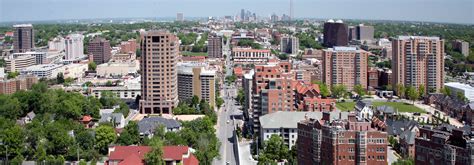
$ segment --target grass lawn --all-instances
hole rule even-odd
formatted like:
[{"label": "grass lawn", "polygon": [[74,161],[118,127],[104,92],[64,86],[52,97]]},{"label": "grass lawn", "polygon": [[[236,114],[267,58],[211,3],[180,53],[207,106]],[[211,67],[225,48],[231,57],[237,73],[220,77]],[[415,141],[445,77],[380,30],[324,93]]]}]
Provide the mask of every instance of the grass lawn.
[{"label": "grass lawn", "polygon": [[186,51],[181,53],[183,54],[181,55],[188,56],[207,56],[209,55],[205,52],[190,52]]},{"label": "grass lawn", "polygon": [[355,104],[357,102],[340,102],[336,103],[336,108],[341,111],[350,111],[354,110]]},{"label": "grass lawn", "polygon": [[[425,111],[411,104],[404,103],[400,102],[373,102],[373,106],[376,107],[384,105],[390,106],[396,109],[398,109],[398,112],[413,112],[426,113]],[[355,104],[357,102],[338,102],[340,103],[336,103],[336,107],[338,110],[345,111],[350,111],[354,110]]]}]

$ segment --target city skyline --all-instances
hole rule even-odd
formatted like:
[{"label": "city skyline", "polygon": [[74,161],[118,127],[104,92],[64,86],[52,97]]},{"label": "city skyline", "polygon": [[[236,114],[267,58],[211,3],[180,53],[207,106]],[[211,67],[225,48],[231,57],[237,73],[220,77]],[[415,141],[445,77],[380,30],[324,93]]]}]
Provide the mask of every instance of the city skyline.
[{"label": "city skyline", "polygon": [[[257,13],[257,15],[268,17],[273,13],[280,14],[289,14],[290,10],[290,0],[273,1],[267,0],[252,1],[246,0],[231,0],[227,1],[209,0],[198,1],[188,0],[179,0],[175,1],[163,0],[139,0],[135,1],[127,0],[105,0],[98,2],[90,0],[79,1],[73,0],[43,0],[39,1],[27,0],[4,0],[0,2],[1,9],[0,22],[31,21],[82,19],[125,18],[148,18],[175,17],[176,13],[180,12],[189,17],[196,17],[219,16],[230,15],[237,16],[242,8]],[[322,0],[297,0],[293,1],[294,18],[318,18],[323,19],[327,18],[350,19],[385,20],[412,21],[421,21],[451,23],[474,24],[474,1],[464,0],[445,1],[441,0],[401,0],[396,2],[384,0],[363,0],[359,1],[339,0],[330,1]],[[14,12],[26,9],[30,12]],[[212,5],[213,10],[206,10]],[[338,12],[338,9],[345,12]]]}]

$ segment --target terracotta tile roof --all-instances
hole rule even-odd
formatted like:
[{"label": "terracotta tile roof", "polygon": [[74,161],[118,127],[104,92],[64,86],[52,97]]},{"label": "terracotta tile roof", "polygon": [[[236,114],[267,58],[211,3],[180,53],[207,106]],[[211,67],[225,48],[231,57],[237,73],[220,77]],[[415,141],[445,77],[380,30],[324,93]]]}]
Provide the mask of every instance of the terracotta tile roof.
[{"label": "terracotta tile roof", "polygon": [[92,120],[92,117],[89,115],[85,115],[87,116],[83,116],[81,120],[81,121],[86,122],[88,122]]},{"label": "terracotta tile roof", "polygon": [[234,74],[237,76],[243,76],[243,71],[242,67],[235,67],[234,70]]},{"label": "terracotta tile roof", "polygon": [[129,164],[136,164],[138,165],[143,164],[143,161],[145,154],[151,151],[151,147],[147,146],[115,146],[115,150],[114,151],[110,153],[109,160],[121,161],[120,164],[122,165],[122,163]]},{"label": "terracotta tile roof", "polygon": [[188,153],[189,149],[187,146],[166,146],[164,147],[163,148],[163,158],[166,160],[182,160],[182,156]]},{"label": "terracotta tile roof", "polygon": [[189,157],[183,160],[183,165],[199,165],[199,162],[197,158],[196,158],[192,153]]}]

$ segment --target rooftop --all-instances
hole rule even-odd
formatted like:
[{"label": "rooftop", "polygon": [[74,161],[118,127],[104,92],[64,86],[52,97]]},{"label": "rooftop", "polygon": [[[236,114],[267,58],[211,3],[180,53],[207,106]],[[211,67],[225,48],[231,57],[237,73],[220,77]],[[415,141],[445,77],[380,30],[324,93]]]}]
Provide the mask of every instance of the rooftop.
[{"label": "rooftop", "polygon": [[[304,120],[306,115],[309,118],[317,119],[321,119],[323,115],[323,112],[293,112],[283,111],[279,111],[277,112],[271,113],[260,117],[260,121],[262,129],[263,128],[297,128],[297,124],[302,120]],[[349,112],[329,112],[330,114],[331,119],[338,119],[341,117],[343,120],[348,118],[348,116]]]},{"label": "rooftop", "polygon": [[18,25],[13,25],[14,28],[23,27],[33,27],[33,25],[31,24],[16,24]]},{"label": "rooftop", "polygon": [[59,68],[63,66],[64,65],[54,64],[41,64],[39,65],[35,65],[24,68],[22,71],[47,71]]},{"label": "rooftop", "polygon": [[411,40],[416,39],[431,40],[440,40],[440,38],[439,37],[429,36],[399,36],[398,39],[401,40],[406,40],[410,39]]}]

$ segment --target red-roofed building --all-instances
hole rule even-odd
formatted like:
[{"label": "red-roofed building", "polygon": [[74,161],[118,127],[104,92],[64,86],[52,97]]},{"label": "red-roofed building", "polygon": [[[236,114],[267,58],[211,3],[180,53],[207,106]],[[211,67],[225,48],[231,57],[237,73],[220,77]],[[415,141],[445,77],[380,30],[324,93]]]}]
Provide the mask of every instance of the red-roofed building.
[{"label": "red-roofed building", "polygon": [[14,32],[12,31],[7,31],[9,32],[5,32],[5,37],[13,37],[14,36]]},{"label": "red-roofed building", "polygon": [[[145,163],[144,159],[146,154],[151,151],[151,147],[147,146],[114,146],[109,148],[109,159],[105,163],[105,165],[144,165]],[[166,164],[172,164],[170,165],[182,163],[182,165],[198,165],[199,163],[198,159],[190,152],[190,148],[186,146],[163,146],[163,153],[162,157]]]},{"label": "red-roofed building", "polygon": [[243,68],[241,67],[235,67],[233,71],[235,75],[236,75],[238,79],[241,79],[243,76]]},{"label": "red-roofed building", "polygon": [[293,88],[295,92],[295,107],[296,107],[301,111],[331,111],[335,109],[335,103],[336,103],[335,99],[322,98],[320,94],[320,90],[319,85],[306,82],[298,81],[294,81],[293,84]]},{"label": "red-roofed building", "polygon": [[82,122],[86,129],[87,128],[91,128],[93,125],[92,119],[93,119],[90,115],[86,115],[82,117],[80,121],[81,122]]},{"label": "red-roofed building", "polygon": [[206,57],[204,56],[182,56],[182,61],[186,61],[199,62],[205,62]]}]

